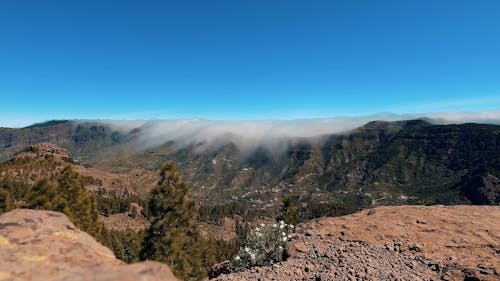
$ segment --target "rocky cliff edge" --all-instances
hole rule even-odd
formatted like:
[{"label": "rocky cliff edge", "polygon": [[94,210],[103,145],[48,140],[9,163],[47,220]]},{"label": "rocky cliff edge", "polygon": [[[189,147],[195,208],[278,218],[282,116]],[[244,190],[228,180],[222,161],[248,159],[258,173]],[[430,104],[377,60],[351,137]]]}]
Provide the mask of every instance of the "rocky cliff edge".
[{"label": "rocky cliff edge", "polygon": [[160,263],[150,261],[131,264],[126,264],[116,258],[110,250],[97,242],[88,234],[78,229],[61,213],[49,211],[22,209],[17,209],[0,215],[0,281],[15,280],[50,280],[57,281],[61,280],[70,281],[88,280],[103,281],[130,281],[177,280],[167,266]]}]

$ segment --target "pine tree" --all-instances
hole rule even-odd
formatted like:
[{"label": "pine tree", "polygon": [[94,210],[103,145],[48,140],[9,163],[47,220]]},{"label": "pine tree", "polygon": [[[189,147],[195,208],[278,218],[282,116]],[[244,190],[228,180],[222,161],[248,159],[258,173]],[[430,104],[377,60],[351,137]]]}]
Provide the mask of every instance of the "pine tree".
[{"label": "pine tree", "polygon": [[0,214],[4,212],[6,212],[14,208],[14,201],[9,191],[4,189],[0,188]]},{"label": "pine tree", "polygon": [[277,220],[283,220],[284,222],[288,224],[295,225],[299,223],[300,219],[298,213],[297,208],[290,197],[285,197],[282,202],[281,210],[280,215]]},{"label": "pine tree", "polygon": [[141,244],[143,232],[136,233],[135,231],[128,229],[124,231],[123,236],[123,241],[122,243],[124,247],[125,255],[124,259],[122,259],[128,263],[130,263],[135,262],[139,260],[139,257],[141,249]]},{"label": "pine tree", "polygon": [[86,189],[80,175],[69,166],[68,166],[62,171],[58,181],[58,186],[62,196],[66,199],[70,208],[70,218],[75,224],[78,227],[95,237],[99,234],[101,225],[99,222],[97,202],[95,197]]},{"label": "pine tree", "polygon": [[160,173],[160,179],[156,188],[152,191],[149,206],[150,213],[153,218],[151,225],[147,231],[142,251],[142,258],[155,260],[164,262],[170,265],[176,275],[184,280],[200,280],[206,276],[206,271],[203,265],[203,243],[196,222],[199,210],[195,202],[189,199],[187,195],[189,190],[188,186],[183,182],[178,173],[175,166],[172,162],[167,162],[163,167]]},{"label": "pine tree", "polygon": [[67,201],[61,194],[59,187],[49,182],[48,179],[45,178],[35,183],[29,190],[26,196],[26,203],[28,208],[37,209],[42,209],[56,211],[61,212],[72,218],[72,214]]},{"label": "pine tree", "polygon": [[69,166],[64,168],[59,176],[56,184],[50,182],[45,178],[35,183],[29,190],[26,196],[26,204],[28,208],[51,210],[61,212],[68,216],[69,219],[79,228],[95,237],[99,237],[102,225],[99,222],[97,203],[95,198],[83,185],[80,175],[73,171]]}]

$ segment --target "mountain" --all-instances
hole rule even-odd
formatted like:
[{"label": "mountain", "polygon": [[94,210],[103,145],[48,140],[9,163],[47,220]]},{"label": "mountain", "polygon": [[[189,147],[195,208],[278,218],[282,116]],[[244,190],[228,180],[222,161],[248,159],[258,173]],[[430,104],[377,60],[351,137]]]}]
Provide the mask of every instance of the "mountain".
[{"label": "mountain", "polygon": [[[134,171],[155,172],[164,161],[171,160],[176,162],[184,178],[191,184],[192,196],[206,204],[226,204],[234,201],[242,206],[265,212],[275,212],[283,196],[291,196],[296,203],[318,202],[326,204],[330,202],[351,203],[357,206],[396,204],[500,204],[500,126],[483,124],[434,125],[424,119],[394,122],[373,121],[348,133],[322,136],[315,138],[292,138],[283,140],[285,148],[283,153],[279,154],[264,146],[258,148],[250,154],[242,152],[231,138],[207,149],[200,149],[205,144],[197,143],[181,146],[172,141],[148,148],[139,148],[138,141],[141,131],[140,127],[127,131],[114,130],[107,123],[91,122],[55,121],[18,129],[0,128],[0,158],[5,159],[21,148],[41,142],[52,142],[67,149],[71,158],[106,172],[133,175]],[[135,188],[146,188],[155,182],[151,182]]]},{"label": "mountain", "polygon": [[0,160],[6,160],[13,153],[28,146],[43,143],[53,143],[69,150],[72,158],[83,162],[87,162],[101,152],[113,146],[127,141],[124,135],[112,130],[109,126],[96,122],[77,122],[65,120],[59,121],[51,121],[17,129],[11,128],[0,128]]}]

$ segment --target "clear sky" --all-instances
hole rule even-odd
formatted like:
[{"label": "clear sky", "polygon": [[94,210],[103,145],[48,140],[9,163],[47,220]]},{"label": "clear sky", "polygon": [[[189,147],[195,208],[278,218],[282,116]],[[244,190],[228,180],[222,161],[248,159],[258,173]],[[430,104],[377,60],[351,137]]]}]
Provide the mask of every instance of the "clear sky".
[{"label": "clear sky", "polygon": [[239,0],[161,1],[15,0],[0,2],[0,126],[22,126],[32,122],[51,119],[102,118],[122,119],[175,118],[242,119],[280,119],[366,115],[382,112],[401,113],[500,110],[500,1],[496,0],[417,0],[351,0],[347,1]]}]

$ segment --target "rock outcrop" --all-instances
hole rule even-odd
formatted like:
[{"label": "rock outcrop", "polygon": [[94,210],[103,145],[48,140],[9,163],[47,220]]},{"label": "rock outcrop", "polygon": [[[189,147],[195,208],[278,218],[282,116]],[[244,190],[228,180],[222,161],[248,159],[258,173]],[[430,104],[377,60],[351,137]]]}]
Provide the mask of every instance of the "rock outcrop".
[{"label": "rock outcrop", "polygon": [[49,211],[22,209],[17,209],[0,215],[0,280],[4,281],[11,280],[69,280],[73,281],[82,280],[110,281],[115,280],[119,281],[136,280],[148,281],[159,280],[177,280],[167,266],[160,263],[150,261],[131,264],[125,264],[116,258],[110,250],[97,242],[88,234],[78,229],[61,213]]},{"label": "rock outcrop", "polygon": [[289,245],[290,258],[286,261],[274,264],[270,266],[253,268],[246,271],[219,276],[217,280],[252,280],[256,279],[267,280],[500,280],[500,206],[399,206],[397,207],[381,207],[342,217],[318,219],[299,225],[296,233]]}]

